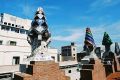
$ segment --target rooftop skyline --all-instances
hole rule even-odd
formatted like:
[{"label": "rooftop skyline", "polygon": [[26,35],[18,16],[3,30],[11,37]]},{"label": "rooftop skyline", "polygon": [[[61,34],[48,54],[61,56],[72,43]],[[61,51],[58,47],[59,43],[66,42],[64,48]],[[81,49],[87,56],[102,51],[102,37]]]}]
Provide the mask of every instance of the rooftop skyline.
[{"label": "rooftop skyline", "polygon": [[44,10],[46,15],[48,25],[50,29],[50,31],[52,35],[52,41],[51,46],[60,49],[60,47],[64,45],[69,45],[71,41],[72,43],[73,41],[76,43],[80,46],[83,46],[84,42],[85,35],[85,31],[86,27],[90,27],[95,41],[96,45],[101,45],[102,43],[103,35],[105,31],[109,34],[113,42],[120,42],[120,38],[119,40],[120,34],[119,35],[120,26],[119,28],[120,22],[120,15],[119,17],[120,12],[119,10],[120,4],[120,0],[91,0],[93,1],[87,0],[46,0],[11,0],[13,1],[5,0],[0,0],[0,13],[6,13],[23,18],[33,19],[34,15],[34,13],[37,9],[39,7],[43,7]]}]

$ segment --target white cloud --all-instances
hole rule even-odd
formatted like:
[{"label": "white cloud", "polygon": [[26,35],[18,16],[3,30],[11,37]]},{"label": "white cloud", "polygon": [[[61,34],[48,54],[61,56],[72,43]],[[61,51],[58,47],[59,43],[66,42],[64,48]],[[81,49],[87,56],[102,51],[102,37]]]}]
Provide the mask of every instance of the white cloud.
[{"label": "white cloud", "polygon": [[23,12],[26,16],[30,14],[32,9],[31,8],[30,6],[26,5],[23,7]]},{"label": "white cloud", "polygon": [[120,1],[120,0],[97,0],[91,4],[91,7],[96,7],[100,6],[103,7],[112,6],[118,4]]},{"label": "white cloud", "polygon": [[57,6],[43,6],[44,8],[54,10],[59,10],[61,8]]},{"label": "white cloud", "polygon": [[108,26],[111,27],[117,30],[120,29],[120,20]]},{"label": "white cloud", "polygon": [[66,32],[71,34],[72,35],[64,36],[60,36],[62,35],[55,36],[52,38],[53,40],[64,41],[77,41],[80,37],[84,35],[84,32],[80,29],[66,29],[65,32],[66,34]]},{"label": "white cloud", "polygon": [[18,6],[22,9],[21,13],[27,18],[31,18],[31,15],[33,17],[35,11],[36,8],[37,11],[37,8],[34,7],[36,6],[25,4],[27,5],[23,4],[21,4]]},{"label": "white cloud", "polygon": [[54,12],[60,10],[60,7],[58,6],[51,5],[47,5],[42,7],[45,9],[45,13],[48,15],[52,15],[56,13]]},{"label": "white cloud", "polygon": [[[120,37],[119,32],[120,34],[120,26],[119,28],[120,24],[120,21],[115,22],[110,24],[103,24],[96,26],[94,26],[90,27],[93,35],[94,41],[95,39],[96,44],[100,44],[103,42],[101,42],[105,31],[110,35],[111,39],[115,40],[119,38]],[[84,42],[85,30],[85,28],[72,29],[70,28],[71,29],[67,29],[66,28],[65,33],[69,33],[72,34],[67,36],[59,35],[55,36],[54,35],[53,40],[64,41],[79,41],[80,43]]]},{"label": "white cloud", "polygon": [[[120,38],[120,26],[119,28],[120,24],[120,19],[119,21],[112,23],[109,24],[105,23],[107,24],[102,24],[95,26],[90,26],[91,32],[92,30],[93,37],[95,41],[96,46],[102,45],[102,41],[105,30],[109,35],[113,42],[120,42],[119,39],[120,41],[119,36]],[[67,29],[63,30],[65,29],[57,29],[59,30],[57,34],[56,35],[53,33],[55,36],[52,37],[53,40],[60,41],[64,41],[68,42],[67,41],[71,42],[73,41],[77,44],[78,50],[79,51],[81,51],[83,49],[85,34],[85,27],[80,28],[82,27],[77,28],[79,27],[75,28],[77,27],[71,28],[69,30],[68,26]],[[67,34],[71,34],[69,35],[67,35]],[[66,34],[65,36],[64,34],[65,34]]]},{"label": "white cloud", "polygon": [[101,44],[102,42],[103,36],[105,31],[106,32],[107,32],[112,40],[114,42],[118,41],[118,40],[120,36],[120,26],[119,28],[120,24],[120,21],[119,21],[109,24],[104,25],[96,26],[90,29],[93,31],[93,36],[96,43],[97,44]]},{"label": "white cloud", "polygon": [[90,4],[90,9],[87,11],[90,12],[102,9],[108,7],[116,5],[120,3],[120,0],[95,0],[94,2]]}]

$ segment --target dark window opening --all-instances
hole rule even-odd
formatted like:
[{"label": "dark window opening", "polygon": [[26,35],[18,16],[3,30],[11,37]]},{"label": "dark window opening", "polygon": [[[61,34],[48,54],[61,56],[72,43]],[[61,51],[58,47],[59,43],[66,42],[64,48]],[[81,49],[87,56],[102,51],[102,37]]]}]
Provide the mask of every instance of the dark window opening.
[{"label": "dark window opening", "polygon": [[19,64],[20,60],[20,57],[13,57],[13,65]]},{"label": "dark window opening", "polygon": [[10,45],[15,46],[16,46],[16,42],[14,41],[10,41]]},{"label": "dark window opening", "polygon": [[75,51],[75,48],[72,49]]},{"label": "dark window opening", "polygon": [[2,45],[3,41],[1,39],[0,41],[0,45]]},{"label": "dark window opening", "polygon": [[17,25],[14,26],[17,27]]},{"label": "dark window opening", "polygon": [[28,30],[26,30],[26,34],[28,34]]},{"label": "dark window opening", "polygon": [[14,24],[11,25],[14,26]]},{"label": "dark window opening", "polygon": [[72,56],[71,51],[69,49],[67,53],[68,56]]},{"label": "dark window opening", "polygon": [[55,57],[53,56],[50,57],[55,60]]},{"label": "dark window opening", "polygon": [[21,27],[24,28],[24,26]]},{"label": "dark window opening", "polygon": [[120,56],[118,59],[120,65]]},{"label": "dark window opening", "polygon": [[23,34],[25,34],[25,30],[24,29],[20,29],[20,33]]},{"label": "dark window opening", "polygon": [[6,26],[6,30],[9,31],[10,30],[10,26]]},{"label": "dark window opening", "polygon": [[11,23],[8,23],[8,25],[11,25]]},{"label": "dark window opening", "polygon": [[77,72],[81,71],[78,69],[77,69],[76,68]]},{"label": "dark window opening", "polygon": [[1,30],[5,30],[9,31],[10,30],[10,26],[8,26],[2,25],[1,28]]},{"label": "dark window opening", "polygon": [[10,73],[3,73],[1,74],[0,75],[0,80],[6,80],[7,78],[11,78],[12,76],[12,74]]},{"label": "dark window opening", "polygon": [[71,73],[71,70],[69,70],[68,73]]},{"label": "dark window opening", "polygon": [[1,30],[5,30],[5,26],[3,24],[1,27]]},{"label": "dark window opening", "polygon": [[74,57],[73,57],[74,59],[76,58]]},{"label": "dark window opening", "polygon": [[19,28],[15,28],[15,32],[18,33],[19,33]]},{"label": "dark window opening", "polygon": [[7,25],[7,22],[4,22],[5,25]]},{"label": "dark window opening", "polygon": [[15,27],[11,27],[11,31],[15,31]]}]

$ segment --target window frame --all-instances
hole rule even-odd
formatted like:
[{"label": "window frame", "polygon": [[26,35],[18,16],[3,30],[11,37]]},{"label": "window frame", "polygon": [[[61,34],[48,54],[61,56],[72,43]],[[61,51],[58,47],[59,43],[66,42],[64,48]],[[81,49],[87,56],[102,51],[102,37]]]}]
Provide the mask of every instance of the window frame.
[{"label": "window frame", "polygon": [[[14,46],[18,45],[17,44],[17,42],[15,41],[11,41],[10,40],[9,45]],[[11,42],[12,42],[12,43],[11,44]]]},{"label": "window frame", "polygon": [[[13,65],[17,65],[20,64],[20,56],[13,56],[12,60],[13,58],[12,63]],[[14,59],[15,61],[13,64]]]},{"label": "window frame", "polygon": [[19,30],[19,33],[24,34],[26,33],[26,30],[22,28]]},{"label": "window frame", "polygon": [[1,25],[1,30],[5,30],[6,28],[6,26],[5,25]]}]

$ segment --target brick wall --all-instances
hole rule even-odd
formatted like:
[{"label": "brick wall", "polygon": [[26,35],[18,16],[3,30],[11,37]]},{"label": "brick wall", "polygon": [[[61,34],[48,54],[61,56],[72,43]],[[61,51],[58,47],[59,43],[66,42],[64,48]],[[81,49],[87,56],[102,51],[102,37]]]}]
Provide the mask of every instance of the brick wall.
[{"label": "brick wall", "polygon": [[15,74],[15,76],[14,80],[70,80],[70,78],[66,76],[65,77],[65,72],[59,69],[59,64],[54,62],[55,61],[34,61],[30,62],[30,66],[29,64],[26,72],[27,73]]}]

